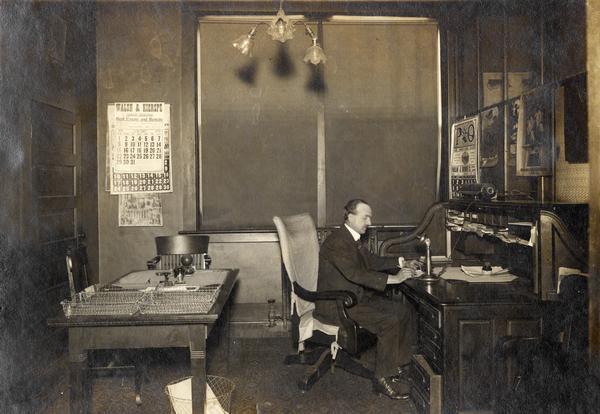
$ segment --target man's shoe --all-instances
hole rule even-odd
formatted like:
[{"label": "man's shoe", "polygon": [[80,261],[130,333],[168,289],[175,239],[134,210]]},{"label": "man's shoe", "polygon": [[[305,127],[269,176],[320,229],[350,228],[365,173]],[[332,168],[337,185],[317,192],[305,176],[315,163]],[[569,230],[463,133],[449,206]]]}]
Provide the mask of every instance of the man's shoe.
[{"label": "man's shoe", "polygon": [[397,368],[397,371],[398,375],[403,375],[408,374],[408,373],[410,369],[410,363],[405,363],[407,364],[402,365]]},{"label": "man's shoe", "polygon": [[398,400],[406,400],[410,397],[408,393],[401,393],[396,390],[392,386],[385,377],[373,380],[373,389],[376,394],[380,395],[384,395],[391,399]]},{"label": "man's shoe", "polygon": [[397,374],[388,377],[393,383],[408,382],[409,380],[409,364],[406,364],[397,368]]}]

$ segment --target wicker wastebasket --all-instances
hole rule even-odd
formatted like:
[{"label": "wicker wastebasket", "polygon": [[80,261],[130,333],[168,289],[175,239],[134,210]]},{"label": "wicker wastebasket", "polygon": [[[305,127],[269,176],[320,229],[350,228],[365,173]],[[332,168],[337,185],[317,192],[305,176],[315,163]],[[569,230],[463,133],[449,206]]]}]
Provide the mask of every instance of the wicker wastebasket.
[{"label": "wicker wastebasket", "polygon": [[[205,414],[228,414],[230,410],[232,394],[235,388],[235,383],[227,378],[211,375],[207,375],[207,380],[205,410]],[[169,399],[171,406],[171,414],[192,414],[191,384],[191,377],[185,377],[172,382],[165,386],[165,392]]]}]

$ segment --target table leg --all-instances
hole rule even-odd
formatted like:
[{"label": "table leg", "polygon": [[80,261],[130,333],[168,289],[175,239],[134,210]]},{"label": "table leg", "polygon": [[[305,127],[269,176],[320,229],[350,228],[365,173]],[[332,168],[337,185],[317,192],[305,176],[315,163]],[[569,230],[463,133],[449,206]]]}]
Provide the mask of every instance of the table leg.
[{"label": "table leg", "polygon": [[226,365],[225,369],[228,374],[229,370],[229,362],[231,334],[231,326],[230,322],[231,314],[231,300],[228,300],[222,312],[221,318],[222,318],[223,341],[225,346],[225,353]]},{"label": "table leg", "polygon": [[90,412],[90,408],[89,397],[91,392],[88,379],[87,355],[87,351],[76,348],[70,346],[69,353],[70,394],[70,414],[86,414]]},{"label": "table leg", "polygon": [[204,414],[204,406],[206,398],[206,345],[207,327],[204,325],[193,325],[188,327],[190,350],[190,357],[192,381],[192,410],[193,414]]}]

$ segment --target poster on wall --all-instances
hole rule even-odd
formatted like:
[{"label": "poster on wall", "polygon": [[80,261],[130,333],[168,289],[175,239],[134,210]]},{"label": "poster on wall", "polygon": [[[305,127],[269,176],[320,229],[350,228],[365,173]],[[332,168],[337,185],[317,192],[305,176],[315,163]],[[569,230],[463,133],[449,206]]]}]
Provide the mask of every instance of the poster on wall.
[{"label": "poster on wall", "polygon": [[519,96],[531,90],[535,87],[535,77],[533,72],[508,72],[508,99],[514,98]]},{"label": "poster on wall", "polygon": [[511,167],[516,167],[517,145],[518,137],[522,132],[523,125],[522,124],[522,98],[520,97],[508,102],[506,106],[508,113],[508,154],[507,165]]},{"label": "poster on wall", "polygon": [[502,102],[503,98],[504,90],[504,78],[502,72],[485,72],[482,74],[483,82],[483,106],[485,107]]},{"label": "poster on wall", "polygon": [[123,194],[119,195],[119,199],[118,218],[120,227],[133,226],[163,226],[162,205],[159,193],[137,193],[135,194]]},{"label": "poster on wall", "polygon": [[520,132],[517,136],[517,152],[516,157],[517,171],[517,175],[526,176],[543,176],[552,174],[552,138],[550,129],[551,127],[551,101],[550,92],[544,89],[538,89],[533,93],[523,96],[522,101],[522,114],[521,121],[522,127]]},{"label": "poster on wall", "polygon": [[170,105],[165,103],[147,102],[117,103],[109,104],[107,108],[108,122],[108,141],[107,155],[110,161],[109,174],[110,194],[124,194],[153,192],[157,193],[172,192],[170,140]]},{"label": "poster on wall", "polygon": [[487,168],[492,168],[498,165],[501,151],[503,151],[503,120],[500,116],[500,109],[497,105],[481,113],[481,129],[480,162],[480,166],[482,169]]},{"label": "poster on wall", "polygon": [[460,197],[460,190],[464,184],[477,183],[479,171],[478,160],[479,122],[479,116],[474,116],[455,123],[452,127],[451,152],[449,171],[450,175],[449,180],[450,198],[455,199]]},{"label": "poster on wall", "polygon": [[504,191],[504,105],[497,105],[483,111],[480,116],[481,130],[481,135],[479,147],[480,182],[485,183],[491,183],[495,185],[499,193]]}]

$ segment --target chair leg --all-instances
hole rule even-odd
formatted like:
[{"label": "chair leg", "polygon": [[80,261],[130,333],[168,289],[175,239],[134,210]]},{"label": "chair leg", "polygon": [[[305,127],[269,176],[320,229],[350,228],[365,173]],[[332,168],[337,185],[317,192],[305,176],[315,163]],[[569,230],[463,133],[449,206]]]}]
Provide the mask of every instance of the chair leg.
[{"label": "chair leg", "polygon": [[307,368],[304,376],[298,383],[299,388],[304,392],[309,390],[318,380],[320,378],[329,370],[332,365],[333,361],[331,353],[328,348],[323,350],[320,355],[316,362]]},{"label": "chair leg", "polygon": [[323,347],[318,347],[307,351],[303,351],[297,354],[287,355],[284,361],[285,365],[299,364],[304,365],[313,365],[318,361],[322,354],[324,350],[329,350],[329,348]]},{"label": "chair leg", "polygon": [[370,369],[365,366],[361,363],[343,352],[338,352],[335,362],[335,366],[343,369],[353,374],[366,378],[372,379],[374,376],[374,372]]}]

